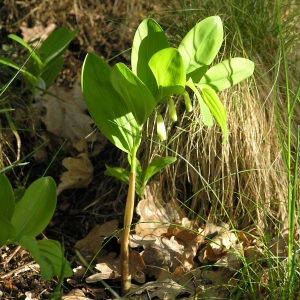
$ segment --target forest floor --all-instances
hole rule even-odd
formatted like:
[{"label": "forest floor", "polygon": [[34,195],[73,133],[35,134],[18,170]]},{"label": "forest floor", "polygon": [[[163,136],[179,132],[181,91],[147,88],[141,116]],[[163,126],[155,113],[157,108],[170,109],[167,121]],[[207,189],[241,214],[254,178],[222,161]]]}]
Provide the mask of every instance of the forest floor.
[{"label": "forest floor", "polygon": [[[27,56],[15,47],[6,36],[12,32],[28,40],[46,35],[63,24],[71,29],[78,29],[78,33],[66,51],[63,70],[50,92],[63,99],[64,103],[57,103],[48,95],[38,95],[30,105],[30,96],[18,78],[12,83],[6,95],[15,111],[13,119],[20,139],[20,144],[12,133],[1,131],[1,150],[4,154],[2,163],[6,165],[16,160],[18,152],[30,163],[7,173],[14,187],[21,188],[27,186],[47,170],[47,174],[54,178],[58,186],[58,203],[54,217],[41,238],[46,237],[61,241],[74,272],[73,278],[66,279],[62,286],[63,299],[116,299],[112,290],[120,295],[119,252],[118,238],[123,219],[124,204],[126,197],[126,187],[112,178],[104,176],[105,164],[115,165],[118,160],[122,165],[127,158],[112,147],[100,133],[95,133],[92,121],[82,106],[83,101],[79,83],[82,64],[86,53],[94,52],[113,63],[118,61],[129,62],[129,50],[136,27],[143,18],[173,9],[160,1],[83,1],[77,0],[55,1],[12,1],[0,0],[0,35],[1,45],[0,54],[10,52],[14,58],[22,62]],[[134,286],[130,299],[187,299],[195,297],[226,299],[233,295],[231,289],[244,279],[242,268],[244,264],[239,254],[243,253],[248,259],[247,264],[261,258],[261,268],[255,281],[261,281],[256,291],[258,297],[264,297],[268,283],[268,262],[262,258],[264,249],[258,238],[258,232],[252,228],[247,231],[232,232],[228,224],[195,225],[175,202],[163,200],[160,185],[155,180],[146,191],[146,198],[139,202],[135,219],[135,234],[131,239],[131,270]],[[41,278],[38,266],[25,249],[13,245],[0,248],[0,299],[50,299],[58,285],[57,280],[45,281]],[[274,240],[270,252],[280,251],[283,258],[286,253],[286,232],[281,239]],[[177,226],[161,225],[149,230],[142,225],[154,219],[164,224],[170,223],[170,213]],[[7,83],[12,74],[3,73],[0,68],[0,85]],[[84,263],[92,259],[91,272]],[[92,132],[90,142],[83,138]],[[6,121],[1,119],[0,125],[4,125]],[[239,298],[238,292],[234,297]]]}]

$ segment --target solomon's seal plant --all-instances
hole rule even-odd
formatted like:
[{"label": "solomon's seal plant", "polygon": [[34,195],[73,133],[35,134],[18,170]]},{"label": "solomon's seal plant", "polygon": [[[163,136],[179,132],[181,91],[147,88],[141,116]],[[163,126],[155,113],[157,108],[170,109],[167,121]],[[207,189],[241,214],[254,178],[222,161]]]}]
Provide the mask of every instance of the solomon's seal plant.
[{"label": "solomon's seal plant", "polygon": [[[137,29],[133,42],[131,56],[131,69],[122,63],[118,63],[111,67],[101,58],[94,54],[87,54],[83,65],[81,82],[83,94],[90,113],[99,129],[118,148],[127,153],[130,166],[130,172],[123,169],[107,167],[106,173],[120,179],[129,184],[124,217],[124,228],[121,243],[121,264],[122,286],[123,293],[129,291],[131,284],[129,269],[129,252],[128,245],[130,230],[134,208],[134,199],[135,193],[142,195],[143,188],[149,179],[157,172],[175,160],[175,158],[159,158],[150,162],[149,166],[143,172],[137,158],[137,152],[141,142],[143,131],[143,126],[151,114],[156,111],[159,104],[168,104],[171,118],[174,122],[177,118],[172,95],[178,95],[183,97],[188,112],[192,111],[192,105],[187,88],[193,92],[198,101],[204,125],[211,126],[214,118],[221,128],[223,133],[223,142],[227,140],[226,111],[216,93],[228,88],[252,75],[254,70],[254,65],[252,61],[242,58],[231,58],[210,67],[220,48],[223,41],[223,28],[221,20],[217,15],[205,19],[194,26],[186,35],[177,48],[171,47],[161,27],[152,19],[144,19]],[[157,125],[158,135],[162,140],[166,139],[166,132],[162,116],[157,114]]]}]

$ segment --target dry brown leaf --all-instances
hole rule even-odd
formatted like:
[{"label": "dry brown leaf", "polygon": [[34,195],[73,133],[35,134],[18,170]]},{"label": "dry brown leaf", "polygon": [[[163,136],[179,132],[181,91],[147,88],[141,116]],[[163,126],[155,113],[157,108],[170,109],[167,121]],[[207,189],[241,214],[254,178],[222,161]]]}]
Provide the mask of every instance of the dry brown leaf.
[{"label": "dry brown leaf", "polygon": [[145,244],[144,246],[144,250],[142,253],[142,257],[144,261],[147,266],[147,274],[156,278],[158,278],[162,268],[166,268],[172,272],[173,272],[180,263],[178,259],[182,254],[184,250],[184,246],[182,245],[173,237],[169,239],[165,237],[157,237],[153,243]]},{"label": "dry brown leaf", "polygon": [[139,283],[145,283],[146,277],[145,278],[145,274],[143,271],[146,267],[145,263],[140,253],[136,251],[132,250],[130,253],[130,256],[129,261],[130,259],[129,271],[133,279]]},{"label": "dry brown leaf", "polygon": [[145,192],[145,199],[141,200],[138,204],[136,210],[137,213],[140,217],[139,223],[135,226],[135,233],[143,237],[150,235],[156,236],[160,236],[165,233],[167,233],[170,223],[180,223],[182,219],[185,215],[176,202],[172,200],[168,202],[165,202],[162,197],[161,184],[162,183],[153,181],[150,185],[146,187]]},{"label": "dry brown leaf", "polygon": [[218,255],[227,250],[228,250],[235,245],[236,245],[237,239],[237,237],[235,233],[230,231],[223,231],[218,235],[213,238],[209,245],[216,256],[217,255]]},{"label": "dry brown leaf", "polygon": [[[45,125],[47,130],[58,137],[65,139],[80,152],[87,152],[87,142],[97,146],[95,151],[99,153],[106,143],[106,139],[97,130],[92,134],[93,131],[92,126],[94,123],[91,117],[87,113],[87,108],[83,99],[81,89],[79,84],[77,81],[71,89],[55,86],[50,87],[47,93],[43,94],[40,98],[36,100],[36,106],[40,109],[41,113],[41,119]],[[47,112],[44,114],[41,112],[45,111]],[[84,147],[86,151],[83,150]]]},{"label": "dry brown leaf", "polygon": [[[99,271],[100,273],[93,274],[86,279],[86,282],[89,283],[97,282],[101,280],[111,279],[115,279],[120,278],[120,257],[116,258],[109,254],[101,258],[101,262],[96,264],[95,269]],[[129,264],[129,268],[132,279],[139,283],[145,283],[145,274],[142,272],[145,268],[145,264],[140,254],[136,251],[131,251],[129,259],[130,263]]]},{"label": "dry brown leaf", "polygon": [[[180,294],[184,292],[188,292],[192,293],[192,291],[188,291],[185,286],[181,285],[169,278],[162,281],[148,282],[142,286],[139,286],[138,288],[131,290],[133,291],[131,292],[138,296],[136,296],[130,297],[133,299],[149,299],[149,296],[151,299],[170,300],[177,299],[177,298]],[[145,293],[147,295],[145,298],[141,295]]]},{"label": "dry brown leaf", "polygon": [[113,259],[115,260],[111,260],[108,262],[104,262],[96,264],[95,268],[101,272],[92,275],[86,278],[86,282],[88,283],[92,283],[107,279],[115,279],[120,278],[120,273],[119,271],[120,267],[120,263],[119,259]]},{"label": "dry brown leaf", "polygon": [[80,251],[82,255],[86,256],[87,255],[92,255],[92,256],[97,253],[101,246],[105,238],[106,238],[110,236],[115,233],[118,228],[118,221],[116,220],[112,220],[100,225],[96,225],[88,234],[84,239],[80,240],[75,244],[75,248]]},{"label": "dry brown leaf", "polygon": [[242,265],[242,260],[241,258],[243,254],[243,248],[242,244],[238,244],[233,248],[232,248],[220,259],[214,264],[214,266],[219,267],[223,267],[227,268],[232,271],[237,271]]},{"label": "dry brown leaf", "polygon": [[64,300],[88,300],[92,298],[89,298],[85,297],[85,295],[83,291],[79,289],[75,289],[73,290],[72,290],[66,295],[61,298]]},{"label": "dry brown leaf", "polygon": [[57,26],[53,23],[48,24],[47,27],[43,26],[43,24],[39,21],[37,21],[33,27],[29,28],[26,23],[22,23],[22,24],[20,27],[22,33],[23,39],[27,42],[37,39],[40,39],[42,43],[49,35],[56,27]]},{"label": "dry brown leaf", "polygon": [[57,188],[57,192],[58,196],[62,191],[69,189],[76,188],[83,188],[89,185],[93,178],[93,166],[87,154],[85,153],[80,153],[76,158],[70,157],[64,158],[62,162],[63,166],[68,170],[60,175],[60,182]]}]

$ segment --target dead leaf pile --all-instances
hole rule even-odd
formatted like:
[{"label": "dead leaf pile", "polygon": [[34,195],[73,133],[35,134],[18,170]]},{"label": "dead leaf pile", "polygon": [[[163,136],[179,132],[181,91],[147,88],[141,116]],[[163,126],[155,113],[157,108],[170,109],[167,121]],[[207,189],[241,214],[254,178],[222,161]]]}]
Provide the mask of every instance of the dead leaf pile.
[{"label": "dead leaf pile", "polygon": [[[250,254],[258,253],[256,239],[242,232],[233,231],[227,224],[216,225],[211,224],[201,227],[187,218],[181,208],[174,201],[164,202],[161,197],[160,184],[154,181],[146,190],[146,198],[138,202],[136,210],[140,218],[135,227],[135,234],[132,234],[130,242],[131,251],[130,260],[130,270],[134,283],[139,285],[135,286],[132,292],[135,296],[131,299],[142,299],[146,295],[160,299],[173,299],[183,294],[200,297],[227,297],[229,284],[234,286],[239,278],[234,278],[243,264],[243,260]],[[109,251],[101,250],[104,246],[105,239],[112,235],[119,238],[116,221],[110,221],[93,229],[83,240],[77,242],[76,247],[81,254],[87,257],[96,256],[94,269],[96,273],[86,278],[86,282],[91,283],[108,279],[120,279],[120,258],[118,252],[119,244]]]}]

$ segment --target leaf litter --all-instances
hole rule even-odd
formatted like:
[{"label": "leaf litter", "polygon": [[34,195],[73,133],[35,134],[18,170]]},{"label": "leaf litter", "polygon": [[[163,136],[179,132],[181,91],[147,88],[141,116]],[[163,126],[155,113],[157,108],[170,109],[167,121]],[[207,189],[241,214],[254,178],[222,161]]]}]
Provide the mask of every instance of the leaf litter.
[{"label": "leaf litter", "polygon": [[[172,201],[165,201],[160,194],[161,186],[159,182],[153,181],[146,189],[144,199],[140,200],[136,209],[139,219],[131,236],[130,243],[131,252],[130,257],[130,271],[134,284],[131,293],[131,299],[148,299],[149,295],[161,299],[171,299],[189,296],[214,297],[221,297],[226,298],[230,295],[226,286],[237,284],[238,279],[237,275],[242,267],[245,259],[254,255],[260,255],[261,249],[255,237],[240,231],[232,230],[228,224],[215,225],[209,223],[201,227],[186,217],[183,209]],[[105,280],[120,280],[120,257],[117,243],[110,251],[105,250],[107,244],[112,237],[119,239],[121,231],[116,220],[112,220],[100,225],[96,225],[85,238],[76,243],[75,248],[88,259],[94,258],[94,274],[86,277],[86,283],[93,283]]]}]

